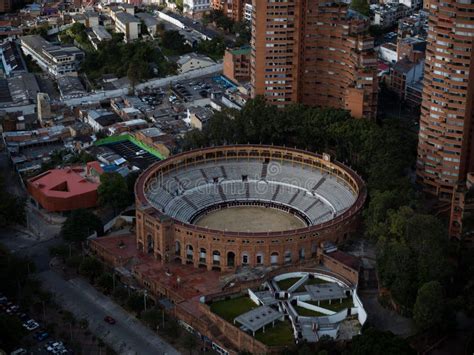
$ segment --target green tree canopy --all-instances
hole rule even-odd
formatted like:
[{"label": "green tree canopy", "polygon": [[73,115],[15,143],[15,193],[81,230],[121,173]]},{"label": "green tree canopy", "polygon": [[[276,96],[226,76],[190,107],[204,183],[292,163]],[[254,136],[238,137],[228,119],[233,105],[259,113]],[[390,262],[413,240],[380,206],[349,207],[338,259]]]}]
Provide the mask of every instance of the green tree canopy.
[{"label": "green tree canopy", "polygon": [[102,233],[102,223],[98,217],[92,212],[88,210],[82,209],[72,211],[63,224],[61,228],[61,234],[64,239],[71,242],[79,242],[83,241],[88,237],[95,232]]},{"label": "green tree canopy", "polygon": [[414,306],[414,320],[416,325],[419,330],[424,331],[433,328],[440,327],[444,320],[445,312],[445,303],[442,286],[438,281],[431,281],[422,285],[418,291],[416,302]]},{"label": "green tree canopy", "polygon": [[380,331],[370,327],[361,333],[363,334],[355,336],[352,340],[350,347],[350,354],[355,355],[378,355],[382,354],[387,355],[403,355],[414,354],[416,353],[408,344],[405,340],[394,335],[393,333]]},{"label": "green tree canopy", "polygon": [[79,267],[79,272],[93,281],[98,277],[100,276],[103,270],[103,266],[101,262],[95,258],[91,257],[85,257],[81,263]]},{"label": "green tree canopy", "polygon": [[362,15],[369,16],[370,14],[370,9],[369,2],[366,0],[352,0],[351,3],[351,8],[356,11],[362,14]]},{"label": "green tree canopy", "polygon": [[16,349],[20,343],[21,339],[26,335],[26,332],[18,318],[4,314],[0,314],[0,349],[10,352]]},{"label": "green tree canopy", "polygon": [[101,205],[108,206],[112,207],[115,211],[122,209],[128,206],[131,202],[128,188],[127,183],[124,177],[117,173],[103,173],[100,178],[100,185],[98,189],[99,202]]}]

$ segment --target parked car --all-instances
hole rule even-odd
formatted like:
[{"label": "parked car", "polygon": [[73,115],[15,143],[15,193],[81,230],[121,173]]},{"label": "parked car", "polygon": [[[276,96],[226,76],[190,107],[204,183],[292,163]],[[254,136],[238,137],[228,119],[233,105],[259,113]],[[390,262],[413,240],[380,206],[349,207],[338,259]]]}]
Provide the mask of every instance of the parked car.
[{"label": "parked car", "polygon": [[112,325],[116,323],[116,320],[110,316],[106,316],[105,318],[104,316],[104,321],[108,323],[108,324],[112,324]]},{"label": "parked car", "polygon": [[20,355],[27,354],[27,350],[23,349],[24,348],[21,348],[17,349],[14,351],[9,354],[11,355]]},{"label": "parked car", "polygon": [[42,342],[43,341],[49,337],[49,333],[44,331],[38,331],[34,336],[34,337],[38,342]]},{"label": "parked car", "polygon": [[35,320],[31,319],[23,323],[23,327],[27,329],[28,331],[32,331],[40,327],[39,326],[39,325]]}]

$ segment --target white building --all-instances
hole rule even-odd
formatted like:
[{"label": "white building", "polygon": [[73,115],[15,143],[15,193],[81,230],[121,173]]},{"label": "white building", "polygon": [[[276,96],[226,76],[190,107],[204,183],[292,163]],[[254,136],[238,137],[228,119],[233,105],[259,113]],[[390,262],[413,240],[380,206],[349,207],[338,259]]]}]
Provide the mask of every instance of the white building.
[{"label": "white building", "polygon": [[421,0],[399,0],[398,2],[412,9],[419,9],[422,7],[423,1]]},{"label": "white building", "polygon": [[398,61],[397,49],[397,45],[393,43],[388,42],[383,44],[379,47],[379,58],[386,62],[394,64]]},{"label": "white building", "polygon": [[45,71],[56,77],[69,74],[69,75],[77,73],[81,62],[84,58],[84,54],[81,50],[74,46],[63,46],[53,45],[38,35],[21,36],[21,46],[25,55],[30,55],[37,64]]},{"label": "white building", "polygon": [[177,62],[178,68],[179,73],[186,73],[191,71],[208,67],[213,65],[216,63],[212,59],[206,56],[201,55],[194,53],[191,53],[181,56]]},{"label": "white building", "polygon": [[129,42],[138,39],[141,31],[141,21],[134,16],[126,12],[118,12],[115,16],[115,28],[116,32],[123,33],[125,42]]},{"label": "white building", "polygon": [[207,11],[210,11],[210,0],[184,0],[183,3],[183,12],[187,15],[193,17],[197,16],[198,17],[200,16]]},{"label": "white building", "polygon": [[375,7],[374,14],[373,24],[380,26],[384,28],[388,28],[395,25],[399,20],[411,14],[412,9],[404,5],[400,4],[389,4],[385,5],[382,5]]}]

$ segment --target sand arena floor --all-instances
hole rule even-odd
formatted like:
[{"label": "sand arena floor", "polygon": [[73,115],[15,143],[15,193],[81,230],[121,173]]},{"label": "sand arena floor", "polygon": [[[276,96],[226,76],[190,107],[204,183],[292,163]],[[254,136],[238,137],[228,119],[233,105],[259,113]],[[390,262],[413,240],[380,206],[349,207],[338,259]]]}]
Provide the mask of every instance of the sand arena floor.
[{"label": "sand arena floor", "polygon": [[261,207],[256,207],[242,206],[240,207],[233,207],[209,212],[209,213],[200,217],[194,224],[202,227],[219,230],[224,230],[238,232],[268,232],[292,230],[305,227],[306,225],[302,220],[291,214],[277,209]]}]

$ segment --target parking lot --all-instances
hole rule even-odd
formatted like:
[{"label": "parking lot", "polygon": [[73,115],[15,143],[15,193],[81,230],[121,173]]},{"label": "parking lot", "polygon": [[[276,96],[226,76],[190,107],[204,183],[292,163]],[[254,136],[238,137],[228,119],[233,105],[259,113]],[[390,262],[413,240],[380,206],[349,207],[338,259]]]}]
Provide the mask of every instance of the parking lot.
[{"label": "parking lot", "polygon": [[[62,341],[52,338],[49,333],[45,330],[40,322],[34,319],[11,300],[4,295],[0,293],[0,312],[4,314],[18,319],[27,333],[26,339],[31,343],[36,343],[35,348],[38,348],[33,352],[36,354],[68,354],[72,352],[68,349]],[[30,353],[26,350],[20,347],[11,353],[17,355]]]}]

